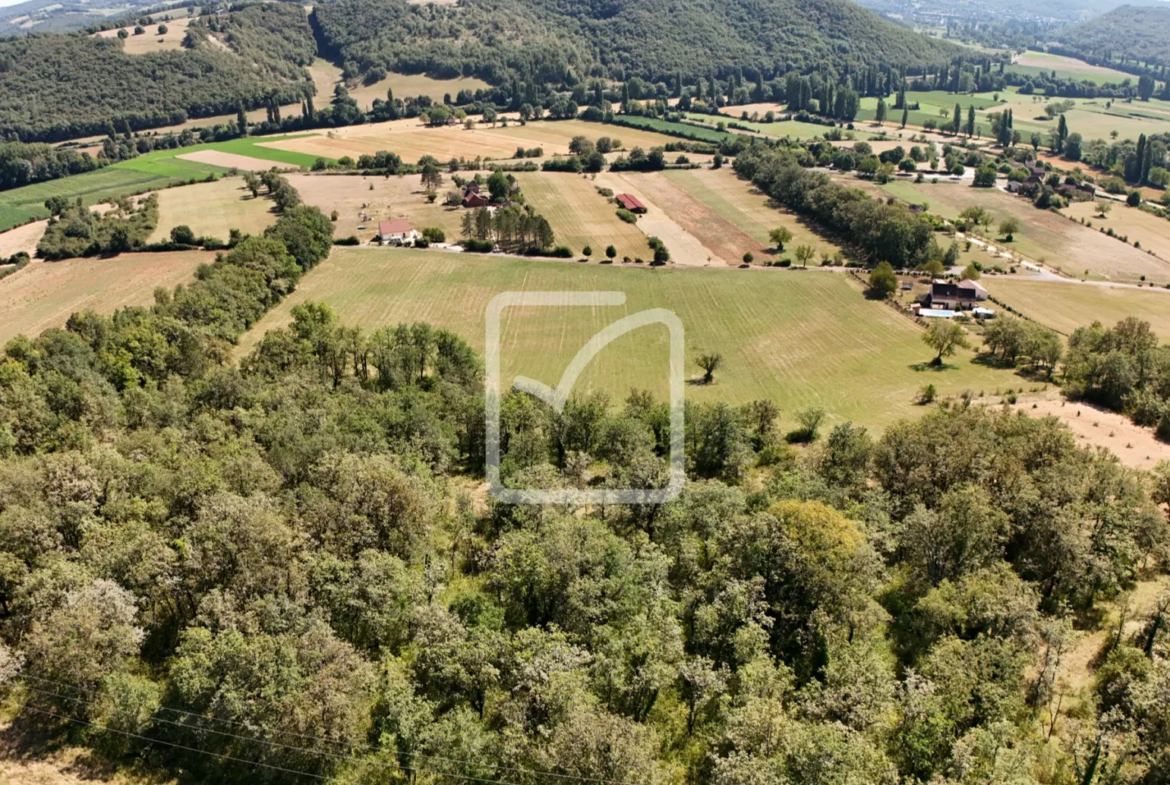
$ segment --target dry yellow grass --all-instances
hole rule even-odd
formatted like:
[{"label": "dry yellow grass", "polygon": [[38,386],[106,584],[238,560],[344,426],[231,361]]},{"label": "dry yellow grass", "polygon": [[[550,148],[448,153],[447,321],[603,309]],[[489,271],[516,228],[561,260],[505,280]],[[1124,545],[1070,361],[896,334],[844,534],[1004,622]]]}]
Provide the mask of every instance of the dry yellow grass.
[{"label": "dry yellow grass", "polygon": [[567,173],[520,173],[516,176],[527,202],[549,221],[555,232],[557,245],[567,245],[577,254],[587,245],[591,246],[593,260],[604,259],[604,250],[609,245],[615,245],[619,262],[624,256],[648,258],[650,253],[646,241],[646,236],[635,226],[621,221],[616,215],[617,206],[597,192],[595,182],[586,177]]},{"label": "dry yellow grass", "polygon": [[469,131],[461,126],[428,128],[415,119],[340,128],[327,133],[262,144],[269,147],[336,159],[347,155],[353,157],[385,150],[394,152],[411,163],[426,155],[432,155],[444,161],[453,158],[493,160],[511,159],[518,148],[542,148],[546,156],[568,154],[572,137],[583,136],[593,140],[605,135],[617,138],[627,150],[639,145],[645,149],[666,144],[672,139],[656,133],[580,121],[548,121],[492,127],[480,124]]},{"label": "dry yellow grass", "polygon": [[150,239],[153,243],[167,239],[172,228],[179,225],[188,225],[197,236],[213,236],[226,241],[232,228],[238,229],[246,234],[258,234],[275,221],[271,200],[253,197],[243,184],[242,178],[223,178],[215,181],[159,191],[159,223]]},{"label": "dry yellow grass", "polygon": [[731,169],[671,170],[660,175],[706,206],[718,216],[751,238],[757,246],[757,250],[747,247],[742,241],[733,247],[740,252],[730,260],[737,263],[745,250],[753,250],[759,259],[758,248],[771,248],[769,234],[774,228],[787,227],[794,237],[786,246],[786,251],[775,258],[791,257],[792,249],[800,245],[811,245],[820,257],[823,253],[834,254],[840,249],[837,245],[819,235],[796,215],[787,210],[771,206],[769,198],[749,182],[739,179]]},{"label": "dry yellow grass", "polygon": [[47,226],[47,220],[37,221],[0,233],[0,258],[9,257],[22,251],[32,256]]},{"label": "dry yellow grass", "polygon": [[[1140,242],[1142,250],[1151,251],[1162,260],[1170,260],[1170,221],[1140,210],[1116,203],[1105,218],[1099,217],[1097,202],[1078,202],[1072,204],[1061,212],[1079,221],[1083,219],[1095,229],[1112,229],[1116,235],[1125,236],[1131,244],[1135,241]],[[1170,282],[1170,261],[1166,261],[1165,270],[1165,279]]]},{"label": "dry yellow grass", "polygon": [[1112,287],[1081,283],[1050,281],[1038,281],[1006,276],[984,276],[980,281],[991,294],[1022,314],[1067,335],[1077,328],[1098,321],[1110,326],[1131,315],[1148,322],[1163,341],[1170,340],[1170,290],[1151,288]]},{"label": "dry yellow grass", "polygon": [[[316,206],[329,216],[334,209],[339,215],[333,231],[336,237],[358,236],[365,243],[376,236],[378,221],[406,216],[414,228],[419,230],[429,227],[441,228],[452,243],[459,238],[463,209],[442,206],[442,195],[434,204],[426,203],[419,175],[385,178],[319,174],[289,174],[288,178],[291,185],[297,189],[306,203]],[[364,210],[367,216],[364,222],[359,215]],[[363,222],[367,229],[357,229]]]},{"label": "dry yellow grass", "polygon": [[214,260],[215,253],[199,251],[127,254],[109,259],[77,259],[51,263],[35,262],[19,272],[0,282],[0,312],[6,317],[0,320],[0,345],[19,334],[35,335],[48,328],[62,326],[72,313],[87,309],[107,313],[126,305],[144,305],[152,302],[155,287],[170,287],[190,280],[197,266]]},{"label": "dry yellow grass", "polygon": [[[138,55],[154,52],[180,49],[186,34],[190,19],[185,18],[164,22],[159,22],[145,27],[146,33],[134,36],[134,24],[124,28],[129,35],[123,42],[123,49],[127,54]],[[118,29],[98,32],[94,35],[101,37],[117,37]],[[158,24],[166,24],[167,32],[161,35],[157,33]]]},{"label": "dry yellow grass", "polygon": [[280,166],[279,162],[210,149],[181,154],[174,157],[183,160],[187,160],[231,169],[232,168],[248,171],[265,171],[276,166]]}]

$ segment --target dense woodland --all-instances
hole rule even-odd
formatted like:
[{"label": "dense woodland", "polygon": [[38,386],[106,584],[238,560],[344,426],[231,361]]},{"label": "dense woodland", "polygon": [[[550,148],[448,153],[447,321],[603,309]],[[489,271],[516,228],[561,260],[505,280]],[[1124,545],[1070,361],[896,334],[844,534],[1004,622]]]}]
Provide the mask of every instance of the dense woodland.
[{"label": "dense woodland", "polygon": [[1050,38],[1060,42],[1060,51],[1109,66],[1115,61],[1163,68],[1170,64],[1170,8],[1153,5],[1133,6],[1125,5],[1081,23],[1064,28],[1053,33]]},{"label": "dense woodland", "polygon": [[653,82],[714,76],[725,78],[739,69],[772,77],[793,70],[804,72],[827,65],[844,72],[851,67],[897,64],[917,69],[961,54],[956,46],[915,35],[853,4],[836,0],[715,3],[708,0],[585,3],[550,0],[470,0],[455,7],[407,4],[404,0],[342,0],[318,8],[315,15],[327,53],[343,59],[348,72],[356,76],[373,70],[426,71],[442,76],[478,75],[496,84],[518,76],[543,82],[563,82],[570,68],[578,77],[601,76],[622,80],[635,76]]},{"label": "dense woodland", "polygon": [[[42,35],[0,40],[0,138],[18,138],[24,141],[54,141],[110,131],[136,130],[181,123],[187,119],[235,112],[242,105],[249,109],[268,104],[295,102],[311,95],[313,88],[303,67],[311,61],[316,46],[302,7],[285,3],[251,6],[221,18],[210,18],[193,24],[189,32],[190,49],[127,56],[117,38],[96,38],[83,35]],[[207,32],[218,31],[232,51],[224,51],[205,39]]]},{"label": "dense woodland", "polygon": [[[802,413],[801,453],[778,432],[775,404],[689,404],[686,412],[688,485],[679,499],[659,506],[513,507],[474,499],[483,458],[482,362],[457,336],[419,323],[365,333],[312,302],[295,308],[291,327],[270,332],[237,368],[227,361],[230,344],[328,251],[329,221],[313,208],[291,207],[265,236],[246,239],[186,287],[157,293],[154,307],[73,316],[66,327],[8,343],[0,365],[0,670],[24,720],[142,768],[184,769],[202,782],[290,782],[302,772],[348,784],[474,778],[517,784],[572,779],[611,783],[743,785],[865,783],[1160,783],[1170,776],[1170,643],[1163,600],[1132,636],[1112,634],[1103,642],[1097,675],[1076,695],[1056,675],[1101,608],[1165,563],[1170,467],[1151,478],[1084,449],[1057,422],[960,406],[939,409],[876,438],[846,422],[823,434],[816,412]],[[659,487],[665,483],[669,416],[664,404],[633,390],[624,403],[596,395],[573,399],[559,415],[525,394],[510,394],[501,405],[504,480],[519,487]]]}]

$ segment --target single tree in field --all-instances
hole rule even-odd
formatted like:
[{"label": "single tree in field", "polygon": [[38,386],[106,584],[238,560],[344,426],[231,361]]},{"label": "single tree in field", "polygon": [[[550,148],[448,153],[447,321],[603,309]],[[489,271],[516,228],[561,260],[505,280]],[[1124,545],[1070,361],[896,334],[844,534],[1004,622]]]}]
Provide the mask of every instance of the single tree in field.
[{"label": "single tree in field", "polygon": [[704,371],[703,384],[709,384],[713,382],[714,374],[722,362],[722,356],[717,353],[703,353],[697,359],[697,363]]},{"label": "single tree in field", "polygon": [[611,261],[616,258],[617,251],[614,245],[610,245],[606,247],[605,253],[606,257]]},{"label": "single tree in field", "polygon": [[160,35],[165,35],[168,31],[168,27],[164,24],[160,24],[157,28],[157,33]]},{"label": "single tree in field", "polygon": [[884,98],[879,98],[879,100],[876,108],[875,119],[878,125],[881,125],[886,120],[887,114],[887,107]]},{"label": "single tree in field", "polygon": [[799,245],[794,250],[794,254],[798,262],[802,263],[802,266],[807,267],[808,262],[815,257],[815,251],[811,246],[805,245]]},{"label": "single tree in field", "polygon": [[754,260],[754,255],[750,252],[746,252],[742,257],[744,264],[750,265]]},{"label": "single tree in field", "polygon": [[257,198],[261,187],[262,187],[262,180],[253,172],[247,172],[244,176],[245,185],[252,194],[253,198]]},{"label": "single tree in field", "polygon": [[869,284],[875,296],[883,298],[887,297],[896,291],[898,284],[897,276],[889,262],[882,262],[870,273]]},{"label": "single tree in field", "polygon": [[949,320],[937,319],[932,322],[923,336],[923,341],[930,347],[937,352],[936,357],[931,361],[931,365],[936,366],[942,365],[944,357],[952,356],[959,347],[965,348],[969,347],[963,328],[958,324]]},{"label": "single tree in field", "polygon": [[1097,209],[1098,217],[1105,219],[1114,206],[1111,201],[1105,200],[1097,203]]},{"label": "single tree in field", "polygon": [[427,163],[423,168],[421,174],[421,183],[425,190],[438,189],[442,184],[442,176],[437,167],[432,163]]},{"label": "single tree in field", "polygon": [[1006,242],[1012,242],[1014,239],[1014,234],[1021,229],[1019,220],[1013,217],[1009,217],[1001,221],[999,227],[1000,234],[1004,237]]},{"label": "single tree in field", "polygon": [[792,233],[787,227],[779,227],[771,231],[769,235],[770,240],[773,244],[778,252],[783,252],[785,243],[789,242],[792,238]]},{"label": "single tree in field", "polygon": [[810,407],[796,412],[796,419],[801,425],[801,430],[800,435],[803,441],[813,442],[818,438],[819,427],[825,416],[825,410],[819,407]]},{"label": "single tree in field", "polygon": [[582,251],[582,255],[587,258],[591,257],[592,253],[592,249],[590,245],[585,245]]},{"label": "single tree in field", "polygon": [[904,128],[906,127],[908,120],[908,107],[904,105],[901,122],[901,127]]}]

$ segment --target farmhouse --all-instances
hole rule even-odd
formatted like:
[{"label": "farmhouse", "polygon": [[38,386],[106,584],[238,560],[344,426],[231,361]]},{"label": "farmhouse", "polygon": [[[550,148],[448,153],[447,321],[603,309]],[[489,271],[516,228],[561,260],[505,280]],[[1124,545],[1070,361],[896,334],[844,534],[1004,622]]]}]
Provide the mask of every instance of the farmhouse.
[{"label": "farmhouse", "polygon": [[647,208],[638,198],[628,194],[618,194],[615,198],[618,203],[621,207],[634,213],[643,214],[647,212]]},{"label": "farmhouse", "polygon": [[975,281],[966,280],[957,282],[941,280],[934,280],[931,285],[931,290],[922,297],[922,307],[928,309],[956,310],[973,308],[979,302],[987,300],[989,296],[988,291]]},{"label": "farmhouse", "polygon": [[386,245],[413,245],[414,241],[419,237],[419,233],[411,228],[408,219],[403,218],[380,221],[378,237],[381,244]]},{"label": "farmhouse", "polygon": [[472,180],[464,189],[461,201],[462,206],[466,208],[474,208],[487,206],[489,203],[489,199],[480,193],[480,186],[478,182]]}]

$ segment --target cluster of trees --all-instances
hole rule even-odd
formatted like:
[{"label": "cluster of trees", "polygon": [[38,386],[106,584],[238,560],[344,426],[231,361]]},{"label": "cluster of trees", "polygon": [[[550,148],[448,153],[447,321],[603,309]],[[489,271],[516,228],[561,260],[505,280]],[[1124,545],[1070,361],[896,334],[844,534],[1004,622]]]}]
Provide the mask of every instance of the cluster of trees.
[{"label": "cluster of trees", "polygon": [[1138,68],[1126,68],[1139,73],[1152,71],[1166,78],[1165,68],[1170,62],[1170,11],[1161,7],[1128,6],[1111,10],[1090,20],[1061,29],[1056,36],[1061,45],[1055,51],[1111,67],[1130,64]]},{"label": "cluster of trees", "polygon": [[487,250],[496,245],[502,250],[515,253],[544,252],[552,248],[555,242],[555,234],[548,221],[529,206],[511,205],[501,208],[479,208],[465,212],[462,221],[462,234],[466,238],[488,244]]},{"label": "cluster of trees", "polygon": [[[636,783],[854,782],[1035,783],[1045,770],[1096,783],[1094,771],[1124,771],[1126,782],[1157,782],[1167,774],[1164,692],[1170,682],[1165,607],[1143,620],[1138,638],[1109,635],[1098,677],[1068,718],[1058,673],[1074,642],[1073,622],[1132,586],[1145,560],[1158,564],[1167,548],[1166,490],[1147,495],[1146,478],[1085,449],[1057,422],[958,407],[893,425],[880,439],[847,422],[820,438],[821,411],[801,412],[800,437],[816,441],[800,456],[785,441],[775,403],[687,405],[687,486],[674,502],[636,506],[477,506],[458,489],[484,460],[482,368],[459,337],[419,324],[362,333],[319,304],[298,305],[289,328],[270,332],[239,367],[226,366],[222,332],[204,318],[230,311],[244,291],[278,299],[282,272],[297,274],[268,238],[249,238],[187,288],[109,318],[79,313],[64,328],[8,343],[0,367],[0,676],[15,689],[12,710],[40,719],[47,734],[69,727],[44,712],[91,724],[81,740],[111,758],[215,781],[286,781],[297,772],[355,782],[415,777],[534,782],[557,778]],[[501,401],[503,476],[516,487],[658,487],[665,484],[670,412],[645,392],[615,404],[599,394],[572,398],[560,413],[520,392]]]},{"label": "cluster of trees", "polygon": [[28,184],[91,171],[102,164],[87,153],[69,149],[57,149],[47,144],[27,144],[19,142],[0,143],[0,190],[15,188]]},{"label": "cluster of trees", "polygon": [[37,247],[37,255],[42,259],[53,261],[69,258],[128,252],[142,247],[158,223],[158,195],[153,193],[136,205],[131,197],[120,197],[112,200],[112,209],[100,214],[84,205],[79,196],[73,204],[57,196],[45,202],[52,216]]},{"label": "cluster of trees", "polygon": [[[124,53],[117,39],[70,35],[38,35],[0,40],[0,138],[27,141],[55,141],[105,133],[109,121],[133,131],[183,122],[191,118],[235,112],[241,103],[248,108],[298,101],[312,95],[313,85],[302,65],[309,63],[316,44],[301,7],[285,4],[256,4],[215,19],[231,51],[224,51],[206,40],[204,23],[191,25],[191,48],[132,56]],[[119,86],[117,90],[94,90],[95,83]]]},{"label": "cluster of trees", "polygon": [[758,145],[750,148],[735,159],[734,168],[741,177],[748,179],[779,203],[818,222],[825,230],[846,240],[864,257],[874,262],[887,261],[899,268],[915,267],[934,255],[938,245],[933,236],[933,225],[929,220],[912,212],[908,206],[876,199],[861,190],[847,187],[833,181],[828,174],[803,168],[791,150]]},{"label": "cluster of trees", "polygon": [[1065,369],[1066,384],[1071,393],[1128,414],[1137,423],[1156,428],[1160,438],[1170,440],[1170,346],[1161,346],[1148,323],[1130,316],[1110,329],[1097,322],[1077,329],[1069,338]]},{"label": "cluster of trees", "polygon": [[1063,341],[1059,334],[1034,322],[1011,316],[1004,315],[992,320],[985,325],[983,333],[983,347],[991,359],[1014,367],[1027,359],[1034,368],[1045,370],[1050,376],[1063,356]]}]

